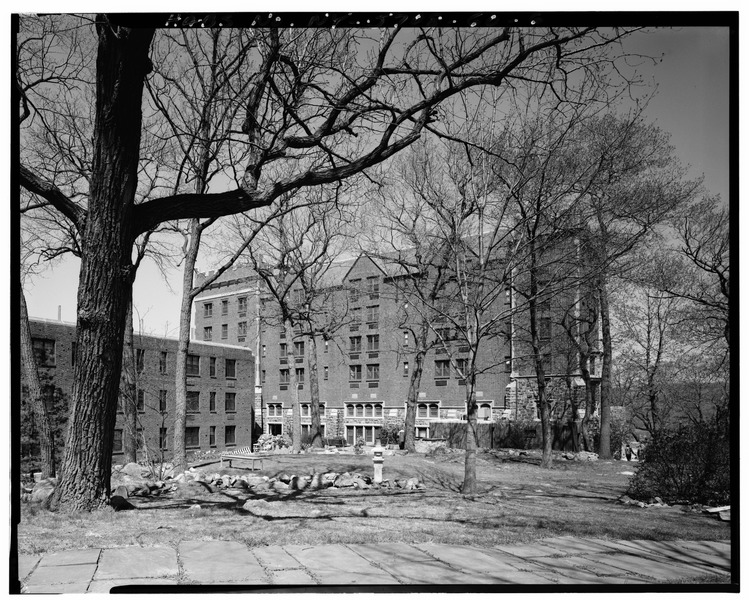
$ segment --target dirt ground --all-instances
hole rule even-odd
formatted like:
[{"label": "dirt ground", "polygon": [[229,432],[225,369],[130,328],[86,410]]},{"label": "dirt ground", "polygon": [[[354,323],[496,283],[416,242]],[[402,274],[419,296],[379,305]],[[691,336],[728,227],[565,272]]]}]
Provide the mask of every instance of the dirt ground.
[{"label": "dirt ground", "polygon": [[[80,515],[56,515],[32,504],[23,504],[18,537],[20,553],[34,553],[67,548],[110,547],[129,545],[178,544],[182,539],[199,540],[222,539],[240,541],[253,545],[383,542],[431,542],[483,546],[528,542],[540,538],[564,535],[619,539],[730,539],[730,524],[680,506],[641,508],[616,502],[625,492],[636,463],[617,461],[584,462],[557,460],[552,470],[540,469],[538,456],[510,456],[502,452],[480,454],[476,460],[480,492],[471,498],[460,495],[464,456],[460,453],[436,455],[387,455],[382,473],[385,479],[419,478],[424,490],[335,488],[284,492],[191,485],[182,487],[177,493],[150,498],[129,498],[137,510],[114,512],[111,508]],[[372,456],[347,454],[308,454],[304,455],[277,455],[265,460],[263,470],[254,472],[237,462],[234,468],[219,469],[219,463],[202,464],[195,469],[207,474],[260,475],[271,477],[331,472],[356,472],[373,476]]]}]

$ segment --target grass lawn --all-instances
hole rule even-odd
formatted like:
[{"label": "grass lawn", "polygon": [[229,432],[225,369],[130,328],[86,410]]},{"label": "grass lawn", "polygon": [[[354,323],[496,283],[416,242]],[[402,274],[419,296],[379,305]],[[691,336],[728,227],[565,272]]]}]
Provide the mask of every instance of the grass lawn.
[{"label": "grass lawn", "polygon": [[[477,471],[482,493],[467,499],[458,492],[463,474],[463,454],[434,455],[399,455],[386,457],[383,474],[386,479],[418,477],[427,489],[414,491],[378,489],[356,491],[350,488],[278,493],[269,491],[235,490],[210,492],[198,486],[194,497],[179,493],[173,497],[131,498],[138,510],[115,512],[109,509],[78,515],[53,514],[33,504],[23,504],[18,533],[19,553],[36,553],[75,548],[135,545],[176,545],[182,540],[231,540],[253,545],[403,542],[430,542],[484,546],[529,542],[541,538],[565,535],[619,539],[684,539],[729,540],[731,524],[696,513],[683,512],[680,507],[640,508],[615,502],[625,491],[630,477],[621,472],[636,470],[636,464],[618,461],[577,462],[558,460],[552,470],[542,470],[534,457],[510,458],[484,453],[477,457]],[[309,455],[278,455],[266,460],[261,474],[273,477],[283,473],[305,475],[315,472],[359,472],[372,476],[371,456],[313,454]],[[271,516],[244,511],[241,506],[249,499],[264,499],[273,505]],[[247,468],[219,469],[218,463],[199,467],[207,473],[251,474]],[[190,509],[200,503],[201,510]]]}]

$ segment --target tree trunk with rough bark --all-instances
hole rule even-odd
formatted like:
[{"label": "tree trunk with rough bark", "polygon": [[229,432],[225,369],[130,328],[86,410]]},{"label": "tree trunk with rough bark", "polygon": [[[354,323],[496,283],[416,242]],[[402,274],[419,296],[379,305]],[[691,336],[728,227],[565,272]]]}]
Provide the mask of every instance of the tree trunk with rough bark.
[{"label": "tree trunk with rough bark", "polygon": [[611,426],[611,418],[610,414],[612,346],[609,302],[605,281],[601,280],[598,287],[601,319],[602,347],[602,363],[600,393],[600,432],[599,455],[600,459],[611,459],[611,440],[610,436]]},{"label": "tree trunk with rough bark", "polygon": [[88,209],[81,233],[82,257],[77,302],[77,337],[78,349],[67,434],[60,480],[52,497],[51,507],[67,511],[92,510],[105,505],[109,498],[113,439],[127,304],[132,288],[132,248],[134,240],[133,206],[136,188],[142,118],[141,110],[144,79],[151,68],[148,52],[154,31],[150,29],[122,29],[101,22],[97,27],[99,38],[97,69],[94,144]]},{"label": "tree trunk with rough bark", "polygon": [[415,452],[415,425],[418,399],[423,370],[423,365],[426,351],[420,342],[416,342],[420,344],[414,357],[414,366],[410,378],[406,404],[406,413],[404,427],[404,449],[410,452]]},{"label": "tree trunk with rough bark", "polygon": [[[297,454],[301,452],[301,418],[299,398],[299,383],[296,371],[295,355],[292,355],[292,359],[288,365],[291,390],[292,406],[291,404],[292,414],[292,429],[291,433],[292,443],[291,453]],[[293,344],[294,334],[292,325],[290,321],[286,320],[284,324],[287,339],[291,348],[293,348]]]},{"label": "tree trunk with rough bark", "polygon": [[120,388],[120,395],[125,424],[123,431],[123,449],[125,462],[137,462],[137,407],[136,396],[137,392],[136,381],[135,351],[133,341],[133,310],[131,297],[127,311],[123,352],[123,361]]},{"label": "tree trunk with rough bark", "polygon": [[310,371],[309,376],[311,404],[310,410],[311,418],[311,428],[312,446],[319,448],[323,447],[323,436],[321,430],[319,404],[320,406],[320,400],[318,372],[316,335],[312,332],[309,336],[308,362]]},{"label": "tree trunk with rough bark", "polygon": [[[478,443],[478,407],[475,396],[475,372],[472,367],[466,382],[466,396],[467,418],[465,446],[464,480],[460,491],[464,495],[474,495],[477,491],[476,458]],[[468,360],[470,365],[474,364],[472,355]]]},{"label": "tree trunk with rough bark", "polygon": [[187,362],[189,350],[191,315],[192,305],[194,297],[192,293],[195,266],[199,250],[201,233],[198,219],[191,219],[189,227],[189,239],[184,262],[183,280],[178,339],[178,348],[176,360],[175,385],[175,410],[173,440],[174,445],[173,456],[174,473],[184,472],[187,466],[185,439],[187,379]]},{"label": "tree trunk with rough bark", "polygon": [[21,325],[20,329],[21,363],[28,390],[30,404],[32,408],[39,440],[42,478],[55,477],[55,471],[54,441],[48,412],[33,350],[33,345],[24,293],[21,286],[20,293],[20,311]]}]

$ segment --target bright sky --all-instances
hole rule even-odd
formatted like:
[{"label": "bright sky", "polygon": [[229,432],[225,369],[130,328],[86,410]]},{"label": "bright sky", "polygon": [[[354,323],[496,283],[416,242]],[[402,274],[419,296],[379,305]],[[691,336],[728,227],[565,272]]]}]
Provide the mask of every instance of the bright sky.
[{"label": "bright sky", "polygon": [[[663,61],[655,67],[648,66],[643,72],[647,75],[654,75],[659,86],[659,93],[647,109],[646,115],[664,130],[671,133],[676,152],[683,162],[691,165],[691,176],[705,175],[705,186],[713,194],[719,194],[727,202],[729,179],[729,151],[728,138],[729,126],[728,103],[729,96],[728,29],[686,28],[678,31],[666,30],[634,37],[627,42],[627,48],[651,55],[664,54]],[[139,270],[134,291],[136,332],[142,319],[142,333],[176,336],[180,298],[181,273],[178,269],[169,275],[170,290],[157,268],[151,263],[144,263]],[[63,321],[74,322],[76,317],[76,298],[79,262],[72,258],[56,264],[55,268],[35,278],[25,292],[30,316],[57,319],[59,305]]]}]

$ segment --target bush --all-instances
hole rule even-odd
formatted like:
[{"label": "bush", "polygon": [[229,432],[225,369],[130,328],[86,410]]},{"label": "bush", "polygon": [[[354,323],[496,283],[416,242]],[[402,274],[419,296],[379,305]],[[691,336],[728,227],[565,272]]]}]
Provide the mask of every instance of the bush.
[{"label": "bush", "polygon": [[695,503],[707,505],[730,505],[730,450],[728,428],[725,423],[709,422],[681,427],[675,430],[661,432],[652,439],[640,456],[640,465],[636,474],[631,481],[627,494],[633,498],[649,503],[657,496],[667,503]]},{"label": "bush", "polygon": [[364,450],[365,442],[364,438],[359,437],[356,441],[354,445],[354,453],[357,454],[362,454]]},{"label": "bush", "polygon": [[380,428],[380,435],[381,445],[386,446],[389,444],[399,444],[399,431],[404,427],[402,423],[398,424],[396,423],[387,423]]}]

